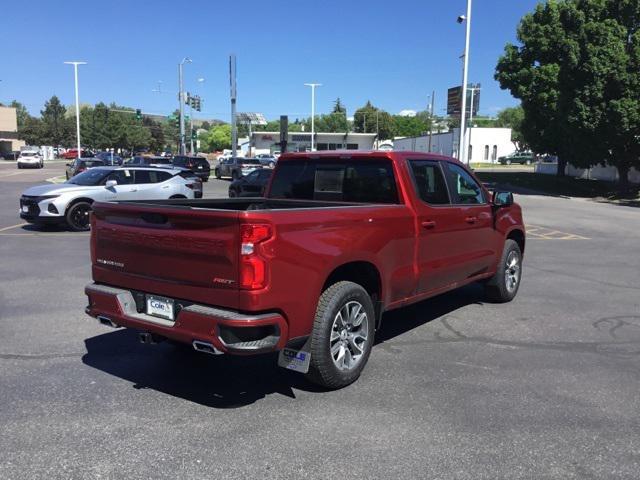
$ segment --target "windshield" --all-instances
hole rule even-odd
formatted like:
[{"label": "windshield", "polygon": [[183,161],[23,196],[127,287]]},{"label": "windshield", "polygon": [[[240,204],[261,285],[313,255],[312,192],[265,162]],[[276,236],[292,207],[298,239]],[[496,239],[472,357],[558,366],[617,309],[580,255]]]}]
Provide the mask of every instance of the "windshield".
[{"label": "windshield", "polygon": [[93,168],[75,176],[66,182],[68,184],[73,184],[83,186],[93,186],[101,184],[99,183],[113,170],[109,169]]}]

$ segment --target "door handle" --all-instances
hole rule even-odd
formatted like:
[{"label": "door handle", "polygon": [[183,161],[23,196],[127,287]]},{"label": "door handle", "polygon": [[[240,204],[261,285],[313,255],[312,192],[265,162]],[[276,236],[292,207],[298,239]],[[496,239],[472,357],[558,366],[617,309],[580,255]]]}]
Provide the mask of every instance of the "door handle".
[{"label": "door handle", "polygon": [[432,229],[436,226],[436,222],[434,221],[430,220],[428,221],[424,221],[420,224],[426,229]]},{"label": "door handle", "polygon": [[135,192],[139,189],[136,188],[133,188],[129,191],[134,192]]},{"label": "door handle", "polygon": [[473,216],[469,216],[465,218],[465,222],[470,224],[474,224],[477,220],[477,217]]}]

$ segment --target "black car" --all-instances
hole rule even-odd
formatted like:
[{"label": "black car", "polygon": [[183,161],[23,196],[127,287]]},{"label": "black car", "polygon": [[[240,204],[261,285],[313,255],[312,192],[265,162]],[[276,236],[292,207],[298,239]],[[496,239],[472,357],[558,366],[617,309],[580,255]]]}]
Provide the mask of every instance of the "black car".
[{"label": "black car", "polygon": [[110,152],[100,152],[95,155],[95,158],[105,161],[105,165],[121,166],[123,163],[123,159],[120,155],[113,154]]},{"label": "black car", "polygon": [[188,169],[191,171],[205,183],[209,180],[211,169],[210,165],[206,158],[194,156],[177,155],[173,157],[172,162],[174,166]]},{"label": "black car", "polygon": [[4,152],[0,153],[0,156],[5,160],[17,160],[18,156],[20,155],[20,151],[7,151],[9,152]]},{"label": "black car", "polygon": [[234,181],[248,175],[254,171],[263,168],[263,166],[258,159],[239,157],[225,158],[215,167],[215,174],[216,178],[229,177]]},{"label": "black car", "polygon": [[67,180],[76,175],[83,172],[89,168],[101,166],[105,166],[105,162],[99,159],[91,157],[92,158],[83,158],[77,159],[70,163],[66,164],[67,168],[65,174]]},{"label": "black car", "polygon": [[171,160],[165,157],[143,156],[135,156],[124,162],[128,166],[138,166],[161,165],[171,165]]},{"label": "black car", "polygon": [[243,177],[232,182],[229,187],[229,197],[261,197],[264,195],[264,191],[273,171],[272,169],[260,169],[254,171]]}]

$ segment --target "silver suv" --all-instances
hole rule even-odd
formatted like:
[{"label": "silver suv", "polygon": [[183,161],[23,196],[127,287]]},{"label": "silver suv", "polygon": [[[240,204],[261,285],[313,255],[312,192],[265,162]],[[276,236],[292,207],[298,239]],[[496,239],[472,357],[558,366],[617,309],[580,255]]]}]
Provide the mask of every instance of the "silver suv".
[{"label": "silver suv", "polygon": [[90,216],[91,206],[94,201],[113,201],[173,199],[193,199],[202,197],[202,182],[188,170],[178,168],[130,167],[95,167],[86,171],[61,184],[50,184],[31,187],[24,192],[20,199],[20,217],[30,223],[42,225],[47,224],[67,224],[73,231],[84,231],[90,228]]}]

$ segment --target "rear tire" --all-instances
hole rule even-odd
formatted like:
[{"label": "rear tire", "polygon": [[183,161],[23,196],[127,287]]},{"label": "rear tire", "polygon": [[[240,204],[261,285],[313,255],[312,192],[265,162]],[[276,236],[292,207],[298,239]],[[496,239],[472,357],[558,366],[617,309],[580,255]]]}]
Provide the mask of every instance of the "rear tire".
[{"label": "rear tire", "polygon": [[233,171],[231,177],[233,182],[234,181],[239,179],[239,176],[237,172],[235,171]]},{"label": "rear tire", "polygon": [[233,189],[229,189],[228,196],[229,194],[229,198],[234,198],[239,196],[237,192]]},{"label": "rear tire", "polygon": [[66,213],[65,218],[70,229],[74,231],[86,231],[90,230],[90,218],[91,206],[88,202],[80,201],[69,207]]},{"label": "rear tire", "polygon": [[216,168],[214,172],[215,172],[215,175],[216,179],[221,179],[221,175],[220,170]]},{"label": "rear tire", "polygon": [[512,161],[509,159],[507,160],[506,160],[505,164],[507,165],[511,165]]},{"label": "rear tire", "polygon": [[275,168],[275,162],[269,162],[268,166],[272,169]]},{"label": "rear tire", "polygon": [[310,367],[307,377],[310,381],[329,389],[338,389],[346,386],[358,379],[368,360],[374,340],[375,328],[375,315],[372,301],[366,290],[355,282],[341,281],[332,285],[323,292],[319,300],[310,341]]},{"label": "rear tire", "polygon": [[522,254],[519,245],[513,239],[507,239],[505,243],[502,256],[495,274],[485,285],[485,293],[489,300],[498,303],[504,303],[509,302],[514,299],[517,293],[521,282],[522,272]]},{"label": "rear tire", "polygon": [[525,162],[526,165],[531,165],[532,161],[531,163],[531,160],[527,159]]},{"label": "rear tire", "polygon": [[179,194],[175,194],[177,195],[173,195],[168,199],[186,199],[187,197],[183,195]]}]

